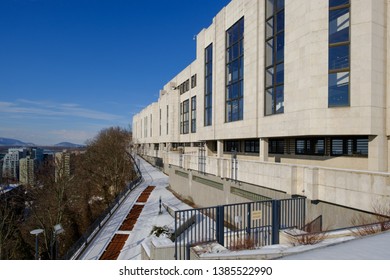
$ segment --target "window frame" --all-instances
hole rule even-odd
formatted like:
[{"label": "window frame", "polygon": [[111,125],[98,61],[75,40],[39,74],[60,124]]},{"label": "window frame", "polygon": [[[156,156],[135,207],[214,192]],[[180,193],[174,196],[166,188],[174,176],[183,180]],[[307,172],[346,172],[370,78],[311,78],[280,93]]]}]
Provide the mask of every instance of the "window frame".
[{"label": "window frame", "polygon": [[[328,108],[349,107],[351,103],[351,2],[350,0],[346,3],[339,5],[332,6],[331,3],[332,0],[329,0],[328,4],[329,4],[328,37]],[[348,15],[349,13],[348,22],[348,40],[344,41],[336,42],[331,43],[331,13],[335,11],[339,11],[344,9],[348,9]],[[335,102],[333,96],[335,86],[330,82],[334,80],[333,76],[341,73],[348,73],[348,82],[344,84],[348,84],[347,97],[347,101],[339,103]],[[344,66],[339,68],[333,67],[335,68],[330,68],[331,50],[342,47],[347,45],[348,49],[348,66],[346,67]],[[340,88],[345,85],[341,84]],[[338,96],[343,97],[344,95],[340,95]]]},{"label": "window frame", "polygon": [[[265,33],[264,40],[265,44],[264,57],[265,64],[264,65],[265,70],[264,79],[264,116],[270,116],[284,113],[284,73],[285,73],[284,69],[285,37],[285,5],[284,1],[268,0],[265,3]],[[283,35],[283,56],[281,60],[278,60],[278,38]],[[279,29],[279,23],[278,19],[280,14],[282,14],[283,22],[283,27]],[[282,77],[280,80],[281,71],[278,71],[278,67],[283,66]],[[269,56],[268,49],[271,45],[271,56]],[[272,3],[272,12],[269,7],[269,3]],[[277,107],[279,103],[283,105],[278,109]],[[282,101],[278,103],[278,101],[282,95]],[[269,24],[272,20],[272,25],[269,29]]]},{"label": "window frame", "polygon": [[[299,138],[295,139],[295,154],[297,155],[301,155],[320,156],[324,156],[326,153],[326,139],[321,137],[317,137],[319,138]],[[323,146],[322,152],[316,152],[316,145],[319,141],[323,141],[322,147]],[[298,148],[298,141],[303,141],[304,143],[303,152],[299,151]]]},{"label": "window frame", "polygon": [[[228,123],[243,120],[244,116],[244,102],[243,104],[244,96],[244,36],[245,24],[244,17],[241,17],[238,21],[233,24],[230,28],[226,30],[226,61],[225,70],[226,74],[225,85],[225,122]],[[230,94],[236,90],[238,94]],[[237,78],[234,77],[236,72]],[[229,79],[230,75],[232,79]]]},{"label": "window frame", "polygon": [[[330,155],[334,157],[344,156],[345,157],[363,157],[367,158],[369,153],[369,141],[368,137],[364,136],[344,136],[342,137],[332,137],[330,141]],[[363,153],[358,153],[358,142],[359,140],[363,140],[367,141],[367,154]],[[342,148],[342,152],[341,154],[337,153],[334,152],[334,145],[333,141],[334,141],[337,140],[341,141]],[[349,147],[349,141],[352,141],[352,153],[348,153]]]},{"label": "window frame", "polygon": [[[249,139],[244,141],[244,151],[245,153],[258,154],[260,153],[260,142],[257,138],[256,141],[254,138],[253,140]],[[249,148],[248,150],[248,146],[249,144]]]},{"label": "window frame", "polygon": [[189,104],[189,99],[185,99],[181,104],[180,109],[181,118],[180,133],[183,134],[189,134],[189,115],[190,111]]},{"label": "window frame", "polygon": [[268,149],[269,149],[268,153],[273,154],[284,154],[285,146],[285,139],[270,139],[268,145]]},{"label": "window frame", "polygon": [[195,88],[197,84],[197,74],[195,74],[191,76],[191,89]]},{"label": "window frame", "polygon": [[[235,152],[237,153],[241,153],[241,141],[239,140],[225,140],[224,143],[224,152],[227,153],[231,153]],[[233,149],[237,148],[236,149],[236,150]]]},{"label": "window frame", "polygon": [[191,133],[196,133],[196,121],[197,117],[196,115],[197,107],[196,109],[197,103],[196,96],[192,96],[194,97],[191,97]]},{"label": "window frame", "polygon": [[204,94],[204,126],[211,126],[213,122],[212,119],[213,90],[213,43],[210,43],[205,49],[205,53],[204,51],[205,57],[204,61],[205,63],[205,67],[204,72],[205,78],[204,89],[205,87]]}]

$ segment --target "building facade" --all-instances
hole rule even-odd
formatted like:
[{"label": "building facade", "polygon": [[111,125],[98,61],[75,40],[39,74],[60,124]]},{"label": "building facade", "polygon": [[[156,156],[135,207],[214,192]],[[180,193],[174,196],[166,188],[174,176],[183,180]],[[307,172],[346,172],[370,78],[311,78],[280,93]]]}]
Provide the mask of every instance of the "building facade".
[{"label": "building facade", "polygon": [[26,157],[19,160],[19,182],[22,184],[30,185],[30,186],[35,184],[35,174],[37,167],[38,160],[34,159],[29,156]]},{"label": "building facade", "polygon": [[[196,36],[196,60],[164,86],[157,101],[133,117],[133,139],[138,152],[146,155],[164,158],[164,162],[171,164],[169,154],[179,151],[189,156],[193,153],[199,162],[199,149],[205,149],[207,160],[236,158],[242,162],[238,179],[261,185],[267,188],[282,189],[287,193],[305,195],[311,199],[368,211],[372,200],[390,195],[388,182],[390,121],[388,90],[390,78],[389,50],[390,40],[390,0],[275,0],[255,1],[233,0],[216,15],[211,25]],[[353,182],[361,176],[380,176],[384,184],[370,184],[359,190],[348,190],[353,186],[345,186],[351,173],[355,175]],[[266,177],[273,178],[287,167],[293,170],[282,186],[278,186]],[[321,183],[331,170],[343,183]],[[230,166],[226,166],[227,172],[219,165],[211,173],[221,177],[232,171]],[[363,207],[355,200],[361,192],[371,194]],[[256,171],[246,176],[242,169],[248,161]],[[310,176],[304,171],[299,176],[301,168],[310,168]],[[340,195],[344,201],[336,199]]]},{"label": "building facade", "polygon": [[[28,175],[25,174],[25,165],[21,169],[20,164],[20,161],[28,157],[31,160],[35,160],[35,165],[37,166],[43,162],[43,158],[44,154],[42,148],[34,147],[29,147],[27,148],[12,148],[8,149],[8,153],[4,156],[3,160],[2,173],[3,179],[5,179],[17,182],[20,180],[26,183],[25,181]],[[21,171],[23,169],[24,174],[22,179],[20,171]],[[31,175],[29,178],[33,178]],[[34,170],[37,168],[35,166]]]},{"label": "building facade", "polygon": [[73,167],[72,164],[72,153],[66,150],[63,150],[65,151],[55,153],[55,160],[54,164],[55,170],[55,181],[57,182],[62,179],[66,178],[69,179],[72,174]]},{"label": "building facade", "polygon": [[3,164],[2,171],[4,180],[6,178],[9,180],[18,182],[19,178],[19,160],[25,157],[26,155],[26,150],[22,148],[10,148],[9,150],[8,148],[8,153],[4,156],[3,160]]}]

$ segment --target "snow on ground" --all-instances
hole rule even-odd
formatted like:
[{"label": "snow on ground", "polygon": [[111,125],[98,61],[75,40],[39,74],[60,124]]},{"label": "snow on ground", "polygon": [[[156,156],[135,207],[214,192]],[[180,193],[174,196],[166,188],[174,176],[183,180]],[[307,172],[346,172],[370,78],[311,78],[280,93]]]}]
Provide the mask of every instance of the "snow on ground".
[{"label": "snow on ground", "polygon": [[141,259],[141,243],[150,236],[151,231],[155,225],[160,226],[168,225],[169,227],[174,228],[174,220],[162,206],[162,214],[159,214],[159,204],[160,196],[162,202],[179,210],[191,208],[183,203],[170,192],[166,189],[169,184],[169,177],[142,159],[140,159],[140,167],[144,180],[124,201],[120,207],[101,230],[79,259],[94,260],[99,259],[115,233],[121,233],[118,229],[135,203],[138,197],[144,189],[151,185],[156,187],[149,197],[138,219],[136,224],[131,232],[127,232],[129,236],[118,258],[121,260],[137,260]]},{"label": "snow on ground", "polygon": [[[191,208],[179,200],[169,191],[165,188],[169,185],[169,177],[142,159],[140,159],[140,166],[144,181],[127,197],[123,203],[106,224],[81,256],[80,259],[95,260],[99,259],[115,233],[121,233],[118,229],[129,212],[144,189],[151,185],[156,187],[151,194],[142,211],[132,231],[128,232],[129,236],[118,258],[121,260],[137,260],[141,259],[141,245],[144,241],[146,243],[155,242],[164,242],[164,238],[151,238],[150,233],[154,226],[167,226],[174,229],[174,220],[162,206],[162,214],[159,214],[159,201],[161,197],[163,203],[179,210]],[[239,252],[231,252],[228,250],[219,250],[218,255],[228,257],[232,254],[244,256],[253,254],[256,251],[265,255],[276,255],[279,253],[286,256],[280,259],[287,260],[305,260],[309,259],[332,260],[351,260],[355,259],[364,260],[390,260],[390,232],[362,238],[342,238],[324,241],[319,244],[302,246],[280,245],[267,246],[257,250],[247,250]],[[218,253],[211,249],[209,257]]]}]

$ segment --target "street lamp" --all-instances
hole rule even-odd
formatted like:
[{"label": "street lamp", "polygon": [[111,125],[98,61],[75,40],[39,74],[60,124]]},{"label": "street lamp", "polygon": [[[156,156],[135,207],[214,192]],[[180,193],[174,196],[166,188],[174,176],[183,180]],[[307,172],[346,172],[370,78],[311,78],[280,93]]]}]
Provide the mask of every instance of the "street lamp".
[{"label": "street lamp", "polygon": [[35,235],[35,260],[38,260],[38,235],[43,232],[43,229],[35,229],[31,231],[30,230],[30,234]]},{"label": "street lamp", "polygon": [[[54,227],[53,234],[53,238],[51,248],[51,254],[53,259],[57,259],[58,257],[58,244],[57,235],[60,234],[64,232],[64,230],[61,224],[56,224]],[[53,251],[54,250],[53,248],[55,244],[56,248],[55,256],[54,258]]]}]

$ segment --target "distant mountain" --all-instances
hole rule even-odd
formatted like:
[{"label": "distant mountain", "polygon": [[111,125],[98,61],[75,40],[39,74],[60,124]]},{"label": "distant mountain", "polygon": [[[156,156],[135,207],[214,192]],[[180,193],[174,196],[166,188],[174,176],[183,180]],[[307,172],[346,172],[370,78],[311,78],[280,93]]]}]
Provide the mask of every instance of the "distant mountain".
[{"label": "distant mountain", "polygon": [[59,143],[53,146],[57,147],[72,148],[79,148],[84,146],[82,145],[76,144],[68,142],[63,142]]},{"label": "distant mountain", "polygon": [[31,143],[26,143],[16,139],[6,138],[4,138],[0,137],[0,146],[12,146],[16,147],[25,146],[36,146],[35,144]]}]

